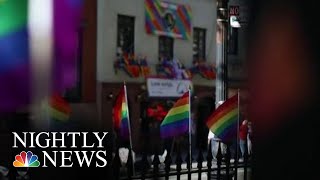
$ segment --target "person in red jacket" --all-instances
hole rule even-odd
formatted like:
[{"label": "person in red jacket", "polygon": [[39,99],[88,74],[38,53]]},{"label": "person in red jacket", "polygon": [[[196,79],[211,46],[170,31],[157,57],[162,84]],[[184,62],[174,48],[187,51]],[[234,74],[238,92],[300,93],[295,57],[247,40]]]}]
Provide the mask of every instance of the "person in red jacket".
[{"label": "person in red jacket", "polygon": [[163,122],[162,121],[166,115],[167,113],[166,109],[159,103],[160,104],[154,105],[152,106],[147,109],[147,111],[148,117],[149,117],[153,118],[159,122]]},{"label": "person in red jacket", "polygon": [[242,157],[244,157],[244,155],[247,150],[247,143],[248,127],[248,120],[244,120],[240,126],[239,131],[239,143]]},{"label": "person in red jacket", "polygon": [[162,144],[161,146],[160,129],[160,125],[167,113],[166,109],[164,107],[161,103],[157,102],[152,102],[148,108],[147,109],[147,115],[149,122],[148,121],[150,132],[150,134],[149,135],[151,140],[149,146],[151,150],[151,154],[155,154],[156,152],[160,152],[159,149],[161,149]]},{"label": "person in red jacket", "polygon": [[168,112],[167,111],[163,105],[159,103],[157,106],[157,111],[156,120],[159,120],[157,121],[162,122],[165,117],[166,116]]}]

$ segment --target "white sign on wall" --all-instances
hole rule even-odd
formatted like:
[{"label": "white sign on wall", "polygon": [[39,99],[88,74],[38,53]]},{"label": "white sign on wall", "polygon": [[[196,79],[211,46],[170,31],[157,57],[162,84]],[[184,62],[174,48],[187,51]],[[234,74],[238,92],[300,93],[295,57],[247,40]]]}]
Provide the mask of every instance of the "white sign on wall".
[{"label": "white sign on wall", "polygon": [[158,78],[149,78],[148,77],[147,82],[148,93],[150,97],[181,97],[184,93],[188,91],[189,87],[192,87],[192,82],[189,80],[177,80]]},{"label": "white sign on wall", "polygon": [[241,23],[239,24],[244,24],[248,23],[249,19],[249,8],[247,0],[231,0],[229,3],[229,16],[236,16],[237,20]]}]

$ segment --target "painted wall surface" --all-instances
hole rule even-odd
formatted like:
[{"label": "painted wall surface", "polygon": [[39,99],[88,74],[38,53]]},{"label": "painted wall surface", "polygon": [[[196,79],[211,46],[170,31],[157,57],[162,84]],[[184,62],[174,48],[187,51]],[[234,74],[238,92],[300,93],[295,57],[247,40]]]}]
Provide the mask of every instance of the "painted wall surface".
[{"label": "painted wall surface", "polygon": [[[144,78],[131,78],[121,71],[119,71],[116,75],[113,68],[113,63],[116,58],[117,28],[117,15],[126,15],[135,17],[135,39],[134,46],[135,54],[137,55],[141,54],[147,56],[149,65],[152,69],[152,74],[156,74],[155,67],[158,61],[158,36],[147,34],[145,30],[145,19],[144,0],[98,0],[98,10],[97,17],[98,21],[97,50],[97,78],[98,82],[120,82],[124,81],[131,82],[145,82]],[[210,63],[215,63],[216,55],[216,50],[215,46],[216,38],[216,2],[213,0],[167,0],[167,2],[172,2],[180,4],[187,4],[191,6],[192,14],[192,23],[193,27],[206,28],[206,51],[207,61]],[[192,39],[188,41],[186,40],[174,39],[174,55],[187,67],[191,67],[193,54],[192,48],[193,44]],[[200,77],[198,74],[193,79],[194,85],[201,85],[214,86],[216,81],[210,81]]]}]

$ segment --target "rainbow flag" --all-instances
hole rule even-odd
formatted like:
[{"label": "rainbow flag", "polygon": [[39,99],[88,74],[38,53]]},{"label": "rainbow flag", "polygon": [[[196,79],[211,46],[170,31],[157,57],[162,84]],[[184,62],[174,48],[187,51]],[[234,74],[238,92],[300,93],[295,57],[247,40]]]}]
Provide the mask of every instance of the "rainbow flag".
[{"label": "rainbow flag", "polygon": [[63,97],[58,94],[54,94],[49,100],[49,105],[48,110],[51,121],[52,120],[58,121],[65,122],[68,120],[69,120],[71,113],[71,108],[69,104]]},{"label": "rainbow flag", "polygon": [[190,6],[186,5],[177,4],[158,0],[145,0],[145,28],[147,33],[150,34],[163,35],[175,38],[187,40],[191,40],[192,24],[192,15]]},{"label": "rainbow flag", "polygon": [[178,100],[170,110],[162,122],[160,128],[161,137],[164,138],[172,137],[177,136],[183,134],[188,131],[189,125],[190,112],[189,91],[188,91],[179,99]]},{"label": "rainbow flag", "polygon": [[128,106],[126,98],[126,94],[125,86],[123,86],[123,87],[120,91],[116,99],[115,106],[114,104],[113,111],[113,119],[114,129],[120,133],[118,134],[124,138],[128,138],[129,136],[129,127],[130,129],[129,123],[129,119]]},{"label": "rainbow flag", "polygon": [[[0,87],[0,112],[11,112],[24,107],[30,103],[30,88],[32,87],[31,76],[31,48],[32,42],[30,38],[29,7],[31,1],[27,0],[0,0]],[[82,0],[54,0],[52,4],[53,11],[52,18],[52,36],[51,38],[53,43],[52,56],[53,67],[52,72],[52,90],[61,92],[68,88],[72,87],[76,81],[76,70],[78,27],[79,29],[82,12]]]},{"label": "rainbow flag", "polygon": [[27,28],[27,16],[28,12],[27,5],[27,0],[8,0],[4,1],[0,1],[0,85],[0,111],[8,111],[15,110],[19,104],[26,104],[29,102],[30,84],[29,86],[30,76],[29,57],[28,44],[29,42]]},{"label": "rainbow flag", "polygon": [[239,114],[238,109],[238,95],[235,95],[227,100],[222,104],[211,114],[206,122],[207,125],[212,132],[219,138],[224,142],[229,142],[233,140],[236,140],[237,126],[238,122],[237,124]]}]

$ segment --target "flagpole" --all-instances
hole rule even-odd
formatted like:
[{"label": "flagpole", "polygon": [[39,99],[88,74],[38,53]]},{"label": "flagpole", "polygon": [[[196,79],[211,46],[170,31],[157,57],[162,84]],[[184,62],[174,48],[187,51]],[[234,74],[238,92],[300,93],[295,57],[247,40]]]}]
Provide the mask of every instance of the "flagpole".
[{"label": "flagpole", "polygon": [[191,151],[192,147],[192,144],[191,139],[192,141],[191,134],[191,127],[192,129],[191,122],[191,93],[190,86],[188,92],[189,90],[189,155],[190,153],[189,157],[190,167],[190,171],[192,168],[192,149]]},{"label": "flagpole", "polygon": [[133,152],[132,144],[131,131],[130,115],[128,106],[127,91],[126,87],[126,83],[124,81],[124,90],[126,105],[126,109],[128,116],[127,114],[128,122],[128,126],[129,136],[129,140],[131,152],[132,159],[133,171],[133,176],[135,173],[135,169],[134,165]]},{"label": "flagpole", "polygon": [[237,180],[238,169],[238,165],[239,151],[239,133],[240,117],[240,89],[238,89],[238,112],[237,127],[236,148],[236,152],[235,167],[235,180]]},{"label": "flagpole", "polygon": [[170,157],[172,155],[174,147],[176,141],[176,137],[174,137],[172,142],[170,152]]}]

